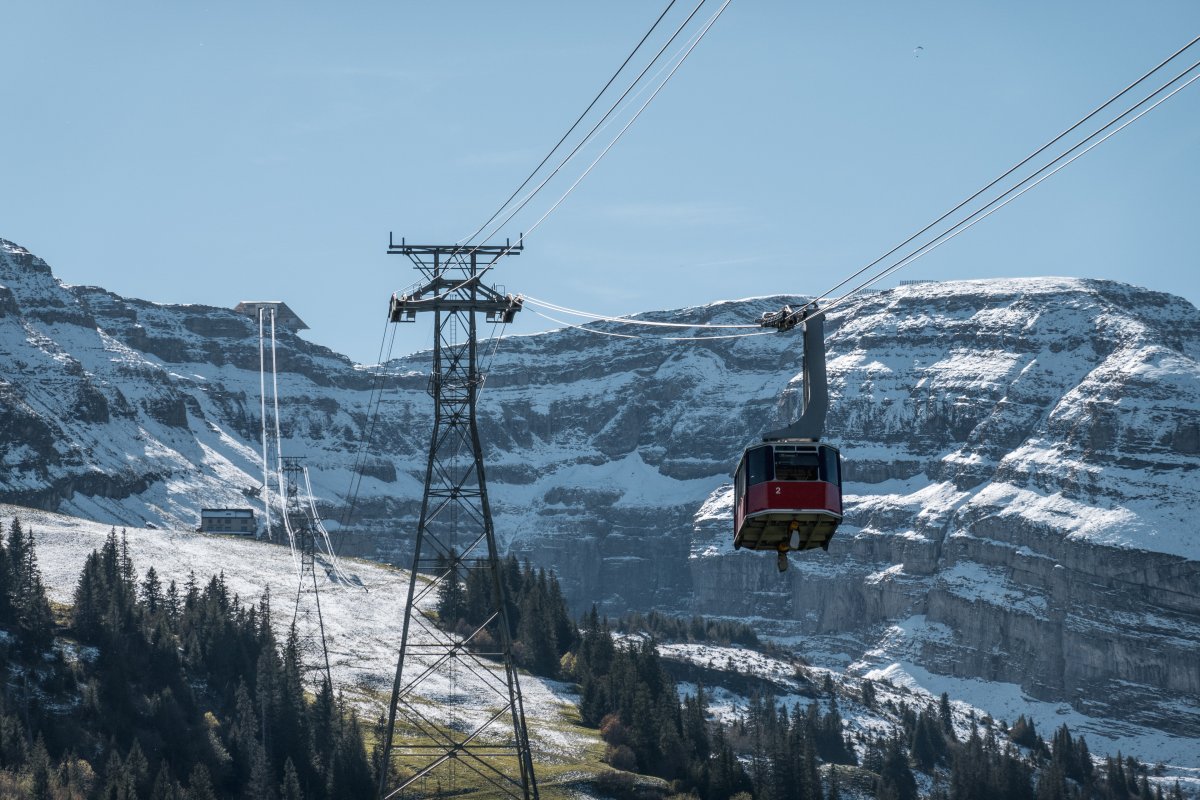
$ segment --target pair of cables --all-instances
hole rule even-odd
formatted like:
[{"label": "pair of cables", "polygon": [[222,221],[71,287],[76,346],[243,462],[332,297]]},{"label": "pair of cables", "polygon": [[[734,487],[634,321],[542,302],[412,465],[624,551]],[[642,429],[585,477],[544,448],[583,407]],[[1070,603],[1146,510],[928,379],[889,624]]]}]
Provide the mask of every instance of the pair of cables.
[{"label": "pair of cables", "polygon": [[[1029,155],[917,232],[815,298],[815,302],[829,301],[816,315],[823,316],[844,305],[858,294],[956,237],[1103,143],[1187,87],[1200,78],[1200,58],[1179,69],[1198,53],[1199,35]],[[894,261],[837,298],[829,300],[835,292],[893,257]],[[1118,113],[1114,106],[1120,107],[1122,99],[1128,104]]]},{"label": "pair of cables", "polygon": [[[635,68],[640,53],[673,9],[678,0],[671,0],[649,29],[588,105],[534,169],[484,223],[456,244],[460,249],[450,257],[465,266],[471,256],[490,241],[538,196],[578,157],[612,125],[627,117],[625,123],[558,198],[527,228],[518,240],[496,255],[478,272],[435,297],[426,298],[424,302],[432,302],[458,291],[488,272],[512,249],[521,246],[574,191],[625,134],[665,87],[724,12],[732,0],[724,0],[702,24],[696,21],[704,6],[713,4],[712,0],[699,0],[614,100],[580,139],[572,140],[573,136],[613,90],[622,74]],[[674,44],[683,40],[671,56],[664,57]],[[638,104],[642,95],[647,98]]]},{"label": "pair of cables", "polygon": [[[532,202],[576,157],[617,119],[621,119],[653,85],[653,90],[618,132],[557,200],[512,244],[493,258],[479,271],[437,296],[409,302],[434,302],[466,287],[470,282],[477,281],[513,248],[521,246],[525,237],[536,230],[566,199],[624,135],[671,79],[732,1],[724,0],[713,14],[690,36],[685,35],[709,0],[699,0],[616,98],[587,132],[571,146],[572,137],[593,113],[632,65],[636,68],[639,56],[679,1],[670,0],[632,50],[547,154],[516,188],[482,224],[456,244],[460,249],[450,257],[461,266],[466,266],[471,256]],[[386,326],[380,348],[380,358],[368,400],[366,424],[356,456],[342,522],[343,531],[352,519],[361,489],[363,475],[381,404],[386,365],[391,359],[392,348],[388,345],[386,359],[384,353],[388,332]],[[504,331],[497,338],[494,327],[491,336],[494,341],[487,367],[493,361]],[[663,56],[681,36],[685,41],[679,49],[664,61]],[[545,168],[566,151],[547,173]],[[647,79],[657,64],[659,69]],[[486,380],[487,368],[481,377]],[[533,188],[521,196],[533,184]]]},{"label": "pair of cables", "polygon": [[[821,317],[844,305],[860,293],[956,237],[1112,137],[1199,79],[1200,59],[1178,69],[1189,60],[1184,56],[1200,42],[1199,35],[1039,148],[917,232],[836,284],[812,302],[828,303],[815,314]],[[527,302],[546,309],[598,321],[647,326],[662,326],[683,328],[740,326],[703,326],[618,318],[571,309],[526,297]],[[597,334],[627,338],[665,338],[678,341],[698,341],[710,338],[735,338],[739,336],[648,337],[616,333],[573,324],[540,313],[549,321]],[[833,297],[837,291],[879,266],[880,270],[840,296]],[[1128,103],[1119,113],[1114,107],[1123,99]],[[1165,78],[1174,68],[1180,71]]]}]

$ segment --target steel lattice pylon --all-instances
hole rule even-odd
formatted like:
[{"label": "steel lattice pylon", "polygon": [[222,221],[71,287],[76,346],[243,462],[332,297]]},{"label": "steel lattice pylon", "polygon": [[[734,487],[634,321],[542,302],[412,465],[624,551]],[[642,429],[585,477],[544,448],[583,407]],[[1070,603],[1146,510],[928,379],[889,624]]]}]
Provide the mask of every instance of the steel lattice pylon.
[{"label": "steel lattice pylon", "polygon": [[316,524],[310,513],[310,505],[300,495],[301,477],[305,471],[300,457],[280,456],[284,503],[283,513],[295,539],[294,545],[300,556],[300,573],[292,621],[297,638],[297,644],[305,679],[318,690],[322,682],[329,682],[332,689],[332,680],[329,655],[320,603],[318,578],[316,571]]},{"label": "steel lattice pylon", "polygon": [[[481,274],[502,257],[519,253],[521,245],[474,247],[409,244],[389,242],[389,253],[408,256],[422,276],[421,284],[391,298],[390,322],[414,322],[420,310],[435,314],[434,360],[429,389],[434,401],[434,421],[395,678],[388,715],[379,788],[381,797],[454,795],[475,787],[487,795],[537,800],[538,796],[517,672],[512,658],[511,629],[486,487],[482,449],[476,419],[476,404],[481,381],[477,361],[477,313],[484,313],[489,322],[511,322],[522,301],[481,283]],[[481,571],[490,580],[492,604],[482,623],[444,632],[437,623],[435,608],[439,594],[458,585],[464,577]]]}]

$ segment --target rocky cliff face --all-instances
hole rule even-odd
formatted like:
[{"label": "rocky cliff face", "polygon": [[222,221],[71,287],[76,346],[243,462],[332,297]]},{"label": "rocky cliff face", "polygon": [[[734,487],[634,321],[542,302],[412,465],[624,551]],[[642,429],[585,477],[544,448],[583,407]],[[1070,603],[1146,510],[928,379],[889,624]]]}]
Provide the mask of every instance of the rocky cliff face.
[{"label": "rocky cliff face", "polygon": [[[827,324],[832,396],[827,438],[841,446],[845,461],[847,520],[828,552],[794,556],[792,571],[779,575],[772,557],[731,550],[729,476],[744,445],[799,412],[799,335],[775,334],[700,342],[652,338],[634,341],[572,330],[505,339],[496,354],[480,401],[496,530],[509,548],[558,570],[573,601],[619,612],[631,607],[749,618],[780,636],[803,636],[830,664],[861,671],[900,661],[938,674],[1016,683],[1033,697],[1066,701],[1089,713],[1130,719],[1200,738],[1200,539],[1193,513],[1200,503],[1200,312],[1181,299],[1108,281],[1030,279],[917,285],[866,296],[833,313]],[[243,491],[260,484],[258,326],[228,309],[150,304],[56,281],[45,263],[13,244],[0,241],[0,499],[120,523],[195,526],[202,505],[248,505]],[[429,427],[428,357],[420,354],[370,370],[283,331],[279,356],[285,453],[306,456],[327,517],[339,517],[366,431],[373,436],[347,547],[401,561],[418,511]],[[787,299],[762,297],[646,316],[695,323],[744,323]],[[371,388],[384,387],[376,425]]]}]

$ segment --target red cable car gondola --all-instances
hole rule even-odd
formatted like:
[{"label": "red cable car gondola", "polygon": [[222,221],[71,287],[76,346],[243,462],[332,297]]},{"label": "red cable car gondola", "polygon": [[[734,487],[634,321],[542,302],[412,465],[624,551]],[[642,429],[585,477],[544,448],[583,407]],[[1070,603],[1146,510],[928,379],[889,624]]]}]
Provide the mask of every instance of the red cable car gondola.
[{"label": "red cable car gondola", "polygon": [[746,450],[735,475],[735,548],[780,551],[804,550],[820,547],[826,550],[832,536],[842,519],[842,504],[839,453],[834,447],[817,443],[784,440],[753,446]]},{"label": "red cable car gondola", "polygon": [[787,552],[827,547],[842,518],[841,464],[839,450],[820,441],[828,405],[822,316],[813,316],[817,309],[814,303],[797,312],[785,306],[780,312],[764,314],[760,324],[786,331],[804,322],[804,409],[800,418],[787,428],[764,435],[762,443],[746,448],[734,477],[734,548],[777,551],[779,571],[787,570]]}]

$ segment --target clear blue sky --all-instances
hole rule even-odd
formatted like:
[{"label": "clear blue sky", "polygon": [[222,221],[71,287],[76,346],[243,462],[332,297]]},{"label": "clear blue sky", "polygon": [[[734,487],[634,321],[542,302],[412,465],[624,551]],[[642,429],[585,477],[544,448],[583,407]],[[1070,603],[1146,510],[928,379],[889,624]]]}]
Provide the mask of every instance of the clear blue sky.
[{"label": "clear blue sky", "polygon": [[[283,298],[310,324],[308,337],[365,362],[377,354],[388,295],[415,280],[406,259],[384,255],[389,231],[425,242],[454,242],[482,223],[554,143],[666,4],[662,2],[282,3],[52,2],[4,4],[0,73],[0,234],[47,258],[62,279],[156,301],[232,306],[242,299]],[[1200,32],[1200,2],[870,2],[814,4],[779,0],[735,0],[668,87],[586,181],[495,275],[509,290],[603,313],[625,313],[776,292],[818,293],[930,221]],[[1200,87],[1198,82],[1110,141],[896,278],[1068,275],[1113,278],[1176,293],[1200,304]],[[428,323],[407,327],[397,350],[416,350],[432,341]],[[558,196],[546,194],[504,232],[516,237]],[[553,326],[526,311],[516,333]]]}]

